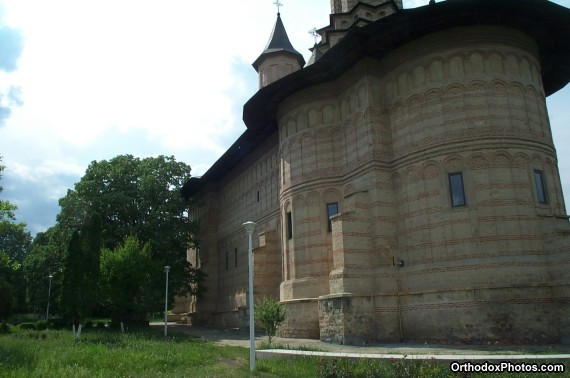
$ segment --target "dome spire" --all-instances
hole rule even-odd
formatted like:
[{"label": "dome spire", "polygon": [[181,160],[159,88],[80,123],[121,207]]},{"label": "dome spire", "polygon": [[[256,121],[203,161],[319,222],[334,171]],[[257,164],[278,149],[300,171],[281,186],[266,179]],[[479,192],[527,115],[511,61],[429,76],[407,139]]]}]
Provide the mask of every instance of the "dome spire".
[{"label": "dome spire", "polygon": [[[295,50],[290,41],[280,16],[280,7],[284,5],[277,0],[273,3],[278,7],[277,19],[267,45],[261,54],[252,65],[260,75],[260,87],[267,85],[303,67],[305,63],[303,56],[299,52]],[[279,67],[272,69],[272,72],[263,72],[272,64]],[[271,64],[267,64],[269,61]]]}]

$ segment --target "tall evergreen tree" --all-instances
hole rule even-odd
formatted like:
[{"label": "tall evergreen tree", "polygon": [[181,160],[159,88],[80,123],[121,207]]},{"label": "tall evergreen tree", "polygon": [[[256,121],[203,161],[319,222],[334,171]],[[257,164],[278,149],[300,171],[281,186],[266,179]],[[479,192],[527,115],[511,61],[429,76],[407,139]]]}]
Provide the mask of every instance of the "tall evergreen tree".
[{"label": "tall evergreen tree", "polygon": [[[95,214],[85,220],[80,232],[73,232],[68,248],[63,271],[62,296],[61,301],[63,307],[71,318],[73,322],[74,333],[77,340],[80,336],[82,324],[86,317],[90,316],[97,300],[97,287],[99,276],[99,266],[101,246],[101,224],[99,215]],[[78,327],[76,332],[75,330],[76,325]]]},{"label": "tall evergreen tree", "polygon": [[150,286],[152,281],[150,278],[162,270],[161,266],[152,260],[151,252],[149,243],[142,245],[135,235],[125,238],[124,243],[113,250],[103,249],[101,256],[101,297],[108,308],[114,321],[129,322],[143,320],[146,313],[151,311],[156,306],[148,294],[151,290]]}]

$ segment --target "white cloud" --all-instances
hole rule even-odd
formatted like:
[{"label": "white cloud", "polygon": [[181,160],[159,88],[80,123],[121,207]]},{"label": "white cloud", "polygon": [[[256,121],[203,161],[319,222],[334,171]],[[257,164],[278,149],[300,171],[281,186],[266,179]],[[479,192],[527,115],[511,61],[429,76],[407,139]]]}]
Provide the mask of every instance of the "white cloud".
[{"label": "white cloud", "polygon": [[[21,88],[22,107],[11,107],[11,114],[5,125],[0,127],[0,153],[6,168],[6,198],[15,198],[24,208],[21,214],[53,213],[58,206],[53,200],[64,194],[83,174],[89,162],[128,153],[138,156],[172,155],[192,166],[194,175],[202,175],[245,129],[242,120],[242,106],[257,89],[257,76],[251,65],[266,45],[276,19],[273,0],[208,1],[164,0],[159,2],[148,0],[49,0],[0,0],[5,9],[4,19],[7,25],[21,30],[26,42],[16,70],[10,73],[0,72],[1,91],[7,94],[11,86]],[[308,59],[313,40],[308,30],[328,25],[330,0],[289,0],[281,10],[282,18],[294,47]],[[570,154],[561,146],[568,137],[563,126],[568,123],[566,105],[570,94],[565,89],[562,106],[556,103],[551,106],[553,129],[557,143],[563,181],[570,181]],[[406,8],[428,5],[429,0],[403,0]],[[52,216],[45,215],[33,224],[47,226]],[[561,0],[557,2],[570,7],[569,0]]]}]

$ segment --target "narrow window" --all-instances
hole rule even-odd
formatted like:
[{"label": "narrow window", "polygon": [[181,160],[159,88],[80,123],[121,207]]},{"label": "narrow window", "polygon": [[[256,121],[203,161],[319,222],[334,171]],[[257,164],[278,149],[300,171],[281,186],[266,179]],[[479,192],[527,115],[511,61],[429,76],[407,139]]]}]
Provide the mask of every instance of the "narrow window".
[{"label": "narrow window", "polygon": [[328,227],[328,231],[331,232],[332,232],[332,224],[331,217],[332,217],[337,214],[338,214],[338,203],[334,202],[336,203],[328,203],[327,206],[327,213]]},{"label": "narrow window", "polygon": [[543,172],[539,170],[534,170],[534,179],[536,188],[537,196],[539,203],[546,204],[548,203],[547,191],[546,190],[546,185]]},{"label": "narrow window", "polygon": [[292,214],[291,212],[287,212],[287,236],[290,241],[293,237],[292,222]]},{"label": "narrow window", "polygon": [[465,206],[466,204],[462,174],[461,172],[457,173],[449,173],[449,181],[451,198],[451,202],[453,207]]},{"label": "narrow window", "polygon": [[235,248],[234,253],[234,262],[236,268],[238,265],[238,252],[237,248]]},{"label": "narrow window", "polygon": [[226,250],[225,259],[225,269],[228,270],[229,268],[229,254]]},{"label": "narrow window", "polygon": [[257,202],[260,202],[260,192],[258,189],[257,194]]}]

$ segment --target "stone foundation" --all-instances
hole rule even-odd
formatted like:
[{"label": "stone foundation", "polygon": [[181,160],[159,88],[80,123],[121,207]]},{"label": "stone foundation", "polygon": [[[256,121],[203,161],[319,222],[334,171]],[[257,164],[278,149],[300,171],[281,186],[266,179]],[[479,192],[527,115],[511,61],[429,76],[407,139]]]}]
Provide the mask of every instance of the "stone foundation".
[{"label": "stone foundation", "polygon": [[[570,301],[561,295],[568,287],[554,289],[548,286],[538,287],[492,288],[445,291],[426,293],[403,293],[392,295],[370,296],[355,296],[351,294],[330,295],[319,298],[319,325],[321,341],[338,344],[361,345],[377,342],[413,342],[464,343],[471,344],[489,342],[505,344],[537,344],[568,343]],[[551,295],[553,291],[559,293],[561,297],[556,298]]]},{"label": "stone foundation", "polygon": [[278,336],[292,338],[302,338],[319,339],[319,321],[318,300],[315,298],[310,298],[308,299],[304,299],[279,302],[286,308],[286,318],[278,330]]},{"label": "stone foundation", "polygon": [[[354,296],[346,294],[343,295],[334,295],[319,297],[320,340],[329,343],[353,345],[365,345],[371,342],[387,341],[394,342],[400,341],[398,330],[398,317],[396,312],[395,297]],[[382,312],[382,308],[389,308],[388,312]]]}]

